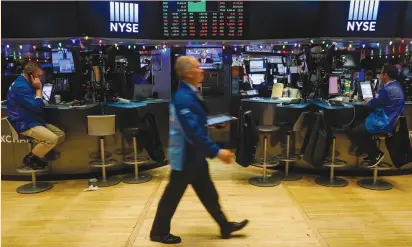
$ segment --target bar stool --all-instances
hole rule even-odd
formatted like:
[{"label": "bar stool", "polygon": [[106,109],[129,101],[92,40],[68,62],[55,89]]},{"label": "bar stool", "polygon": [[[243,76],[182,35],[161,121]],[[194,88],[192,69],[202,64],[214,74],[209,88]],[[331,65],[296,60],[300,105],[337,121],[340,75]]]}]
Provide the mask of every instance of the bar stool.
[{"label": "bar stool", "polygon": [[[37,181],[36,175],[39,173],[44,173],[48,171],[48,167],[38,170],[29,170],[17,169],[17,172],[24,174],[31,174],[32,179],[31,183],[23,185],[17,188],[16,192],[23,194],[31,194],[43,192],[53,188],[53,184],[49,182],[43,181]],[[2,122],[6,122],[12,137],[13,143],[27,143],[28,147],[29,153],[32,151],[33,145],[34,140],[31,138],[23,135],[19,135],[17,132],[8,120],[7,116],[6,118],[2,118]]]},{"label": "bar stool", "polygon": [[87,116],[88,122],[88,135],[93,136],[99,137],[100,143],[101,156],[99,160],[90,161],[89,165],[92,167],[102,168],[102,179],[93,184],[100,187],[109,187],[117,184],[121,181],[118,177],[114,176],[107,179],[106,174],[106,168],[117,165],[117,160],[113,159],[106,159],[105,155],[104,140],[105,136],[115,135],[115,115],[94,115],[90,116]]},{"label": "bar stool", "polygon": [[[388,163],[384,162],[378,162],[376,165],[368,167],[368,168],[373,170],[373,178],[367,178],[361,179],[357,181],[357,184],[361,187],[372,190],[377,190],[381,191],[386,190],[390,190],[393,188],[392,184],[386,181],[379,179],[378,178],[378,171],[385,170],[389,170],[393,167]],[[385,140],[388,136],[388,134],[374,134],[373,137],[377,142],[377,147],[380,148],[380,140]]]},{"label": "bar stool", "polygon": [[342,178],[336,177],[335,178],[334,171],[335,173],[335,168],[338,168],[343,167],[347,165],[347,162],[342,160],[338,159],[335,158],[336,154],[336,133],[337,129],[334,129],[332,146],[331,157],[330,162],[327,162],[322,165],[330,168],[330,173],[329,177],[323,177],[321,176],[316,178],[315,181],[317,184],[328,187],[344,187],[348,185],[348,181]]},{"label": "bar stool", "polygon": [[295,162],[299,160],[300,160],[300,156],[295,154],[291,154],[290,152],[291,146],[291,132],[292,134],[294,124],[291,124],[288,123],[284,124],[280,124],[280,126],[287,129],[286,142],[286,153],[282,154],[276,156],[276,159],[285,163],[285,171],[282,180],[287,181],[297,181],[301,179],[302,179],[302,175],[296,173],[290,172],[289,171],[289,163],[291,162]]},{"label": "bar stool", "polygon": [[257,126],[260,135],[263,135],[264,141],[264,154],[263,161],[258,165],[255,164],[255,166],[263,167],[263,176],[257,176],[249,178],[249,183],[256,186],[261,187],[271,187],[279,185],[281,180],[281,177],[273,175],[269,176],[267,176],[267,168],[272,167],[279,165],[279,162],[276,160],[271,160],[268,165],[267,158],[267,152],[268,136],[276,132],[280,129],[278,126]]},{"label": "bar stool", "polygon": [[138,169],[138,165],[141,164],[148,163],[150,160],[150,158],[146,156],[138,156],[137,143],[136,139],[139,133],[139,128],[135,127],[136,128],[124,128],[124,132],[123,130],[125,136],[132,136],[133,140],[133,155],[134,156],[123,159],[123,163],[129,165],[133,165],[135,166],[135,170],[134,174],[130,174],[125,176],[122,180],[124,183],[133,184],[138,184],[147,182],[151,180],[152,176],[148,174],[145,174],[139,173]]}]

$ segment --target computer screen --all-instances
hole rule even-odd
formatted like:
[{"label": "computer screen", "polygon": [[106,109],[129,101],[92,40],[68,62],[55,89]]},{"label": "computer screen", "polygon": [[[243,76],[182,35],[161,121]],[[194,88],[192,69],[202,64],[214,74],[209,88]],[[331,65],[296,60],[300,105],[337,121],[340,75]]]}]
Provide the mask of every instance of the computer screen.
[{"label": "computer screen", "polygon": [[339,77],[335,76],[331,76],[329,79],[329,89],[328,94],[331,95],[335,95],[339,94],[339,90],[338,81]]},{"label": "computer screen", "polygon": [[52,89],[53,88],[52,84],[44,84],[43,87],[42,91],[42,95],[43,99],[47,101],[48,103],[51,99]]},{"label": "computer screen", "polygon": [[195,57],[199,62],[200,63],[199,67],[203,69],[219,69],[223,68],[222,55],[222,48],[212,48],[208,47],[210,48],[186,48],[186,55]]},{"label": "computer screen", "polygon": [[258,85],[265,81],[265,75],[263,74],[249,74],[249,79],[253,85]]},{"label": "computer screen", "polygon": [[53,49],[52,52],[52,57],[53,73],[73,73],[75,72],[75,68],[73,58],[72,52],[69,50],[65,48],[61,48],[57,49]]},{"label": "computer screen", "polygon": [[257,60],[250,60],[249,63],[249,67],[250,73],[259,72],[266,72],[266,63],[264,59],[259,59]]},{"label": "computer screen", "polygon": [[371,84],[368,82],[362,82],[360,83],[362,94],[363,99],[369,99],[373,98],[373,94]]}]

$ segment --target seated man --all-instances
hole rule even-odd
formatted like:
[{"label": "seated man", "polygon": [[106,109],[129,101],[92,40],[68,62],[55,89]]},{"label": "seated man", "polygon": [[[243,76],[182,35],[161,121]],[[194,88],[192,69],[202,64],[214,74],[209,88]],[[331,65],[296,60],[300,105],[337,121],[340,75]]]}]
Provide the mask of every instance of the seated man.
[{"label": "seated man", "polygon": [[33,148],[32,152],[26,155],[23,160],[23,164],[19,169],[41,169],[47,167],[47,162],[43,161],[42,158],[53,149],[56,145],[64,140],[65,135],[63,131],[50,124],[46,124],[42,113],[44,105],[42,98],[42,84],[41,79],[43,75],[43,70],[36,62],[28,62],[23,71],[23,74],[18,77],[17,78],[10,87],[7,96],[7,101],[8,119],[16,131],[20,134],[33,138],[38,144]]},{"label": "seated man", "polygon": [[[383,114],[386,119],[387,117],[388,123],[384,126],[378,122],[372,124],[380,127],[372,128],[364,123],[356,127],[349,133],[349,137],[353,144],[355,144],[358,148],[358,153],[367,153],[368,157],[364,160],[369,162],[371,167],[376,166],[384,157],[384,153],[380,151],[372,137],[374,133],[392,133],[396,126],[399,116],[404,112],[405,98],[403,90],[400,84],[395,79],[399,75],[396,67],[387,65],[389,66],[384,66],[380,76],[380,82],[381,86],[376,97],[366,102],[369,107],[373,108],[375,113],[383,109]],[[372,118],[366,121],[374,120]]]}]

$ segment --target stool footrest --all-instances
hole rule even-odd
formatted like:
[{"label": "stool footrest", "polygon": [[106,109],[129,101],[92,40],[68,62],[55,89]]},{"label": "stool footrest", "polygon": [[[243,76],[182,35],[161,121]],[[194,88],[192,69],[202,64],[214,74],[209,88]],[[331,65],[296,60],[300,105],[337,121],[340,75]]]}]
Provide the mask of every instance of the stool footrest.
[{"label": "stool footrest", "polygon": [[105,165],[103,165],[101,160],[97,160],[89,162],[89,165],[92,167],[100,168],[105,167],[109,167],[117,165],[117,160],[113,159],[107,159],[109,160],[105,160]]},{"label": "stool footrest", "polygon": [[[278,160],[275,159],[271,159],[266,161],[266,166],[267,168],[274,167],[278,166],[280,164]],[[259,167],[263,167],[263,159],[256,159],[253,164],[253,166]]]},{"label": "stool footrest", "polygon": [[290,162],[294,162],[299,160],[302,158],[298,155],[294,154],[289,154],[289,157],[286,157],[286,154],[279,154],[281,155],[277,155],[276,158],[279,161],[283,161],[283,162],[287,161]]},{"label": "stool footrest", "polygon": [[360,163],[362,164],[362,165],[369,169],[373,169],[372,170],[376,168],[379,170],[390,170],[394,168],[392,165],[386,162],[380,162],[377,166],[373,166],[369,167],[368,166],[370,163],[366,161],[364,161]]},{"label": "stool footrest", "polygon": [[34,169],[29,170],[21,169],[17,169],[15,170],[19,173],[27,174],[38,173],[43,173],[48,172],[49,168],[47,167],[43,169],[38,169],[34,170]]},{"label": "stool footrest", "polygon": [[138,159],[135,161],[134,157],[128,157],[123,160],[123,163],[129,165],[135,165],[135,162],[137,162],[137,164],[141,164],[148,163],[150,160],[150,158],[146,156],[141,156],[136,158]]},{"label": "stool footrest", "polygon": [[323,166],[327,167],[331,167],[338,168],[347,166],[347,162],[342,160],[336,159],[335,159],[333,163],[331,162],[324,163]]}]

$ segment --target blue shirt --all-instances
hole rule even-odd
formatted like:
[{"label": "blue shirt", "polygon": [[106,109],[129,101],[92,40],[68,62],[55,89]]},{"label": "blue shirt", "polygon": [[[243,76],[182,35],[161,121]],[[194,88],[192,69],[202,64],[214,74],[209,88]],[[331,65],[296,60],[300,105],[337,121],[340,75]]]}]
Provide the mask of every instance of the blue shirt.
[{"label": "blue shirt", "polygon": [[402,88],[399,82],[395,81],[391,81],[385,85],[381,85],[378,92],[377,96],[368,102],[368,106],[369,106],[375,109],[380,107],[381,108],[383,107],[385,113],[389,121],[389,125],[383,131],[387,133],[393,132],[397,122],[399,115],[403,114],[405,103],[405,96]]},{"label": "blue shirt", "polygon": [[32,87],[30,82],[21,74],[12,84],[9,89],[7,95],[7,101],[8,119],[16,131],[20,133],[37,126],[45,126],[45,122],[43,116],[43,112],[44,104],[42,98],[36,96],[36,90]]}]

